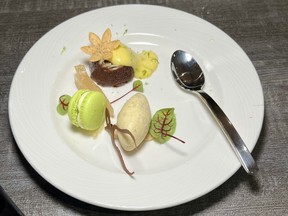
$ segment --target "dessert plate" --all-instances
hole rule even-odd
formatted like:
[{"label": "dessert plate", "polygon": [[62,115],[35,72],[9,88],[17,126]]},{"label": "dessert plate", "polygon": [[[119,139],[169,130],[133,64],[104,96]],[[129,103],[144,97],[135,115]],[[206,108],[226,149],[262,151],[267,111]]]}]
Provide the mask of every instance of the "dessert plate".
[{"label": "dessert plate", "polygon": [[[27,53],[18,67],[12,83],[9,100],[9,116],[12,130],[19,148],[29,163],[40,175],[57,188],[75,198],[94,205],[119,210],[150,210],[170,207],[193,200],[211,191],[228,179],[239,169],[240,164],[213,118],[197,97],[180,89],[174,81],[170,69],[170,59],[173,52],[178,49],[186,50],[195,57],[203,69],[207,80],[204,90],[214,98],[232,121],[250,150],[252,151],[256,143],[262,127],[264,110],[263,93],[257,73],[250,60],[236,42],[215,26],[191,14],[165,7],[145,5],[124,5],[98,9],[74,17],[55,27],[41,38]],[[56,111],[58,99],[62,94],[73,94],[76,90],[73,79],[75,65],[86,64],[88,56],[81,51],[80,47],[88,44],[88,33],[93,32],[101,36],[106,28],[110,28],[114,39],[119,39],[134,50],[138,52],[151,49],[159,55],[159,68],[150,78],[144,80],[144,94],[148,98],[152,113],[162,108],[169,107],[175,108],[177,123],[175,136],[185,140],[185,145],[173,138],[163,145],[152,141],[145,143],[134,153],[122,153],[129,169],[136,173],[130,178],[122,169],[108,134],[104,129],[96,139],[90,135],[71,126],[67,116],[60,116]],[[132,88],[132,83],[116,88],[102,88],[106,95],[112,101]],[[133,93],[114,103],[115,114],[117,114],[127,99],[135,93]]]}]

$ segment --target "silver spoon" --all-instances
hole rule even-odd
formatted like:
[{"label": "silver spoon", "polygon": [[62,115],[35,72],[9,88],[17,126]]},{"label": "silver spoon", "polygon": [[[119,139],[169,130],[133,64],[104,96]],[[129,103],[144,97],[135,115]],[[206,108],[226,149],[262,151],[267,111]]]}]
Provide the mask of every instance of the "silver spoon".
[{"label": "silver spoon", "polygon": [[251,174],[258,170],[258,168],[251,154],[243,141],[231,122],[222,110],[214,100],[206,93],[202,89],[205,82],[205,78],[201,68],[195,60],[190,54],[180,50],[178,50],[173,53],[171,60],[171,69],[174,77],[177,82],[183,89],[192,91],[194,93],[199,96],[204,103],[209,109],[215,118],[224,133],[229,141],[232,147],[243,167],[247,173]]}]

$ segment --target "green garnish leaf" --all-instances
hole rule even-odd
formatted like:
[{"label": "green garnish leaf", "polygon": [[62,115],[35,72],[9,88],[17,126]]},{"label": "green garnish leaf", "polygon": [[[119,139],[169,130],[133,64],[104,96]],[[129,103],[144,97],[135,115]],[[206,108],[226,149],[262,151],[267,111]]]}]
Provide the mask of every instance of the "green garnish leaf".
[{"label": "green garnish leaf", "polygon": [[144,91],[143,84],[141,80],[135,80],[133,83],[133,87],[134,91],[144,92],[142,91]]},{"label": "green garnish leaf", "polygon": [[168,141],[173,135],[176,129],[176,117],[174,113],[174,108],[165,108],[157,111],[154,115],[151,121],[150,126],[149,132],[151,136],[152,136],[154,140],[160,143],[164,143]]},{"label": "green garnish leaf", "polygon": [[123,95],[116,99],[110,102],[110,104],[111,104],[121,99],[130,93],[134,91],[144,92],[142,91],[144,91],[143,84],[141,80],[137,80],[133,82],[133,88],[129,91]]},{"label": "green garnish leaf", "polygon": [[57,106],[57,111],[60,115],[64,115],[66,114],[68,110],[68,106],[71,98],[71,96],[67,95],[63,95],[59,97],[59,102]]},{"label": "green garnish leaf", "polygon": [[66,46],[63,46],[63,47],[60,54],[61,56],[66,50]]}]

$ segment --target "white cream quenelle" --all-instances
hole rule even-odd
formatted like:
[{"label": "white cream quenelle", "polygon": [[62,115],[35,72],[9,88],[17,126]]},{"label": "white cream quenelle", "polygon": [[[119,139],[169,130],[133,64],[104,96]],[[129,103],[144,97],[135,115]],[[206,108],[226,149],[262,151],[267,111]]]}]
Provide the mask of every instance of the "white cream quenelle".
[{"label": "white cream quenelle", "polygon": [[117,126],[122,129],[128,129],[133,135],[135,139],[136,143],[135,144],[131,136],[125,133],[118,132],[117,136],[120,143],[123,149],[127,151],[132,151],[142,143],[148,133],[150,125],[151,117],[151,113],[149,104],[147,99],[144,95],[140,93],[136,93],[136,94],[126,101],[126,102],[119,113],[117,117]]}]

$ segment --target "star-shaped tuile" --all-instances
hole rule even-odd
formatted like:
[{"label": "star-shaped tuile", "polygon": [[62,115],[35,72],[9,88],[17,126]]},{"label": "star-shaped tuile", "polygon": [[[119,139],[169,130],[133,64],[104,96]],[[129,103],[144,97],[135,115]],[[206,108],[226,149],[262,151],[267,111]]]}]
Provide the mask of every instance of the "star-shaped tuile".
[{"label": "star-shaped tuile", "polygon": [[91,55],[89,61],[94,62],[96,62],[100,60],[107,60],[111,58],[112,56],[112,51],[117,48],[120,44],[120,41],[118,40],[111,41],[112,33],[111,35],[111,31],[108,27],[103,34],[101,39],[95,34],[91,32],[89,34],[89,40],[91,44],[90,46],[85,46],[81,47],[81,50],[87,54]]}]

